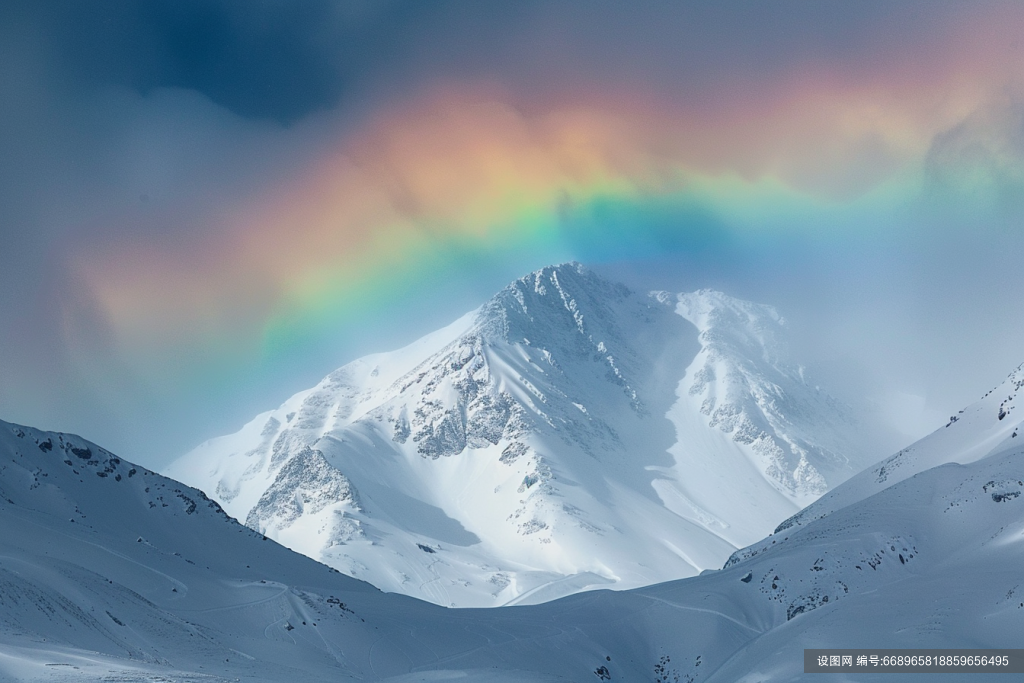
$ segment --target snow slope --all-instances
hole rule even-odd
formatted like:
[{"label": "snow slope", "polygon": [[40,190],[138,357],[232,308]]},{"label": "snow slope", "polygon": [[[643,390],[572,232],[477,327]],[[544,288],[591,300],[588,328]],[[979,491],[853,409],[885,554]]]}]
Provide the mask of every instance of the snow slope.
[{"label": "snow slope", "polygon": [[638,294],[572,263],[543,269],[510,284],[478,310],[401,350],[355,360],[231,435],[208,441],[170,466],[165,473],[205,491],[235,517],[286,546],[382,588],[454,607],[538,602],[596,587],[629,588],[697,574],[767,534],[774,526],[876,458],[840,404],[804,381],[801,370],[785,358],[783,321],[773,309],[705,290],[689,294]]},{"label": "snow slope", "polygon": [[951,417],[946,425],[924,438],[858,474],[844,484],[782,523],[776,532],[804,524],[826,516],[835,510],[851,505],[893,485],[926,470],[949,463],[967,464],[980,460],[1015,445],[1018,439],[1024,442],[1024,430],[1020,429],[1021,415],[1015,409],[1024,399],[1021,395],[1024,387],[1024,363],[1012,371],[1007,378],[980,399]]},{"label": "snow slope", "polygon": [[[372,628],[337,606],[379,594],[371,587],[290,552],[239,525],[200,492],[125,461],[79,438],[0,423],[0,658],[0,680],[147,680],[151,671],[159,671],[175,680],[261,680],[318,680],[354,665],[338,663],[338,642],[370,643],[378,637]],[[325,619],[320,631],[305,626],[336,612],[347,618]],[[304,588],[284,585],[270,578],[283,575]]]},{"label": "snow slope", "polygon": [[[900,680],[906,676],[801,674],[804,647],[1020,647],[1024,621],[1024,449],[1018,434],[1023,426],[1003,393],[993,405],[987,398],[967,408],[958,421],[912,446],[917,473],[884,481],[878,490],[864,493],[856,478],[836,488],[834,497],[849,496],[852,502],[787,528],[734,556],[722,571],[629,591],[591,591],[539,605],[479,610],[450,610],[373,588],[290,551],[238,524],[199,492],[128,463],[81,439],[0,423],[0,649],[0,681],[337,681],[353,679],[399,683],[457,680],[472,683],[619,681],[718,683],[811,680]],[[992,675],[929,677],[929,680],[986,681]],[[963,461],[949,454],[954,442]]]}]

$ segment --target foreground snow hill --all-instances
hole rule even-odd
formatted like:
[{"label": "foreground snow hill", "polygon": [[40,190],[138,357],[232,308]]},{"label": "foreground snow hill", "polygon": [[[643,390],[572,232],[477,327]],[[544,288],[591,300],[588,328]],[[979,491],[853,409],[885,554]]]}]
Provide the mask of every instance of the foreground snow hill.
[{"label": "foreground snow hill", "polygon": [[[776,529],[775,533],[800,526],[865,499],[874,494],[929,469],[951,463],[967,464],[983,459],[1017,445],[1024,446],[1024,430],[1019,426],[1024,415],[1015,410],[1024,400],[1021,394],[1024,387],[1024,363],[1012,371],[1006,379],[974,403],[950,417],[944,427],[858,474],[843,485],[785,521]],[[744,549],[743,554],[755,552],[760,546]]]},{"label": "foreground snow hill", "polygon": [[[452,610],[378,590],[282,547],[237,523],[198,491],[133,465],[79,438],[0,423],[0,681],[127,681],[262,682],[347,681],[506,683],[606,681],[733,683],[737,681],[850,680],[849,676],[801,675],[804,647],[1020,647],[1024,619],[1024,447],[1019,416],[1006,408],[1013,390],[993,404],[986,399],[966,409],[958,421],[914,445],[916,474],[884,481],[879,491],[853,494],[854,501],[789,527],[733,558],[726,569],[631,591],[592,591],[541,605],[478,610]],[[951,439],[965,456],[963,464],[948,461]],[[987,674],[946,676],[947,681],[992,680]],[[836,499],[858,486],[856,478],[834,490]],[[887,680],[877,674],[856,680]]]},{"label": "foreground snow hill", "polygon": [[403,349],[357,359],[231,435],[205,443],[170,466],[164,473],[204,490],[238,520],[293,549],[382,588],[451,607],[533,603],[596,587],[628,588],[695,574],[715,566],[878,457],[840,404],[804,381],[802,370],[784,356],[783,322],[774,309],[706,290],[687,294],[638,294],[572,263],[542,269],[510,284],[479,309]]},{"label": "foreground snow hill", "polygon": [[[170,680],[208,680],[201,673],[226,668],[252,677],[264,671],[268,680],[284,680],[313,670],[337,669],[335,646],[323,645],[321,633],[301,624],[323,621],[335,642],[370,643],[377,638],[374,628],[340,607],[378,594],[374,588],[277,546],[237,523],[200,492],[125,461],[80,438],[0,423],[0,644],[0,680],[101,680],[103,675],[124,675],[116,680],[151,680],[142,673],[158,669],[174,676]],[[309,662],[306,672],[295,670],[297,646]],[[194,671],[197,678],[177,677],[178,665]],[[271,579],[284,575],[302,590]],[[259,662],[247,652],[259,649]]]}]

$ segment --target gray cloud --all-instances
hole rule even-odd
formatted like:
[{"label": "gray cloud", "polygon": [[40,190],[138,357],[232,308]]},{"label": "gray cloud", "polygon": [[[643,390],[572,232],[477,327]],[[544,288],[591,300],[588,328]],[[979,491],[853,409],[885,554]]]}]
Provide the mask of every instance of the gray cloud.
[{"label": "gray cloud", "polygon": [[1024,98],[1024,93],[1006,92],[1004,99],[972,114],[956,125],[936,136],[926,158],[929,192],[944,203],[975,202],[979,196],[987,196],[1013,212],[1024,208]]}]

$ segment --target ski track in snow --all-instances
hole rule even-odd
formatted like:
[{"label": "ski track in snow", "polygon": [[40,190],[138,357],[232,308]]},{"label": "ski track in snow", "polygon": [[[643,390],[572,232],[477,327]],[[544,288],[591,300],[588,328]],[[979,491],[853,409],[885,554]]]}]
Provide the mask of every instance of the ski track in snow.
[{"label": "ski track in snow", "polygon": [[[73,539],[79,542],[88,544],[106,553],[133,564],[164,579],[169,583],[181,590],[182,594],[179,599],[186,596],[188,589],[187,585],[169,575],[119,552],[98,543],[45,526],[35,520],[25,516],[18,515],[18,513],[10,510],[5,510],[5,517],[17,517],[21,523],[33,525],[48,535],[60,536],[69,539]],[[12,557],[9,559],[17,559]]]}]

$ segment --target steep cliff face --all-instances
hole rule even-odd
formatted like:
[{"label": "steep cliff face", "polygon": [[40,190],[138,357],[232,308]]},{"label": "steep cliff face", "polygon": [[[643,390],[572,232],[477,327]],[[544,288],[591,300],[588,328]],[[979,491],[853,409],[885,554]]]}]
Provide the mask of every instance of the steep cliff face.
[{"label": "steep cliff face", "polygon": [[838,403],[804,382],[800,369],[785,359],[783,321],[772,309],[707,290],[683,295],[636,293],[573,263],[545,268],[511,283],[478,310],[406,348],[355,360],[232,435],[209,441],[171,466],[167,473],[209,492],[234,516],[292,548],[382,587],[447,605],[478,606],[542,600],[597,586],[631,587],[694,574],[716,565],[871,460],[872,454],[860,452],[854,426]]}]

